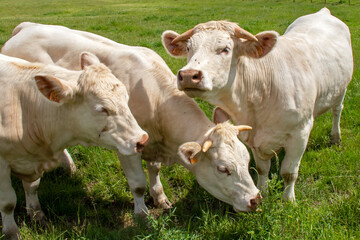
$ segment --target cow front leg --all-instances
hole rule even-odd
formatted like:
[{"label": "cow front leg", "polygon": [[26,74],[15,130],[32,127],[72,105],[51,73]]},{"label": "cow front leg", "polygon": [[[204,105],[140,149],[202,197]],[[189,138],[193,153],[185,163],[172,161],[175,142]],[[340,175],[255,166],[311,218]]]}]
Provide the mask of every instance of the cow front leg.
[{"label": "cow front leg", "polygon": [[252,150],[254,158],[256,164],[256,168],[258,175],[257,188],[261,191],[263,195],[266,195],[267,191],[267,181],[271,165],[271,161],[268,159],[264,159],[260,157],[259,156],[255,150]]},{"label": "cow front leg", "polygon": [[18,227],[15,221],[14,216],[14,211],[16,204],[16,195],[14,190],[11,184],[11,172],[10,168],[6,162],[0,159],[0,208],[2,220],[2,232],[5,236],[5,238],[13,240],[17,239],[21,239]]},{"label": "cow front leg", "polygon": [[172,207],[171,203],[170,202],[164,192],[162,184],[160,180],[159,172],[161,167],[161,163],[159,162],[146,162],[149,176],[149,182],[150,196],[153,198],[155,206],[159,207],[163,209],[168,209]]},{"label": "cow front leg", "polygon": [[45,215],[42,210],[38,198],[38,189],[40,182],[40,178],[33,182],[29,182],[23,181],[22,182],[25,193],[26,203],[26,208],[27,214],[31,219],[31,220],[40,222],[45,225],[46,224]]},{"label": "cow front leg", "polygon": [[301,159],[305,151],[308,140],[313,124],[313,118],[304,126],[304,128],[289,137],[284,148],[285,148],[285,155],[281,165],[281,175],[284,181],[285,188],[283,198],[285,200],[291,201],[295,201],[295,193],[294,189],[296,180],[298,176],[298,172],[300,164]]},{"label": "cow front leg", "polygon": [[118,156],[121,164],[125,173],[126,178],[127,178],[130,189],[134,198],[134,210],[135,214],[144,217],[148,214],[148,210],[145,204],[144,197],[145,192],[147,184],[147,179],[143,169],[142,164],[141,155],[139,154],[128,156],[121,155],[118,151]]}]

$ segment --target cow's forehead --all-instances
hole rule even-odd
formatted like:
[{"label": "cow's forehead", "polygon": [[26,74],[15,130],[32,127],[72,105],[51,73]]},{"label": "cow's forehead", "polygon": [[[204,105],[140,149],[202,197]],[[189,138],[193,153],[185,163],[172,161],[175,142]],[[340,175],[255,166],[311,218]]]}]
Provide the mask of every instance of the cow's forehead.
[{"label": "cow's forehead", "polygon": [[230,43],[231,41],[231,36],[228,32],[217,30],[213,30],[209,31],[202,31],[195,34],[190,38],[188,45],[193,48],[197,48],[203,46],[211,46],[226,45]]},{"label": "cow's forehead", "polygon": [[101,101],[105,100],[108,104],[113,105],[113,107],[121,105],[121,102],[127,102],[129,98],[125,87],[111,72],[108,68],[99,64],[100,65],[89,66],[85,68],[83,73],[79,80],[79,84],[83,95],[92,96],[96,98]]},{"label": "cow's forehead", "polygon": [[215,31],[213,30],[223,31],[227,32],[231,34],[234,34],[234,30],[237,25],[238,24],[226,21],[210,21],[206,23],[201,23],[195,26],[194,30],[194,34],[195,33],[203,31]]},{"label": "cow's forehead", "polygon": [[101,65],[90,66],[85,68],[81,78],[79,80],[79,84],[84,91],[89,91],[93,92],[93,91],[97,92],[98,91],[102,92],[106,91],[109,92],[126,91],[125,86],[113,75],[109,69],[101,64]]},{"label": "cow's forehead", "polygon": [[220,149],[227,145],[231,147],[235,145],[236,145],[237,142],[241,144],[237,137],[238,131],[239,130],[228,121],[226,121],[226,122],[218,124],[207,133],[206,136],[213,141],[214,147],[216,147]]}]

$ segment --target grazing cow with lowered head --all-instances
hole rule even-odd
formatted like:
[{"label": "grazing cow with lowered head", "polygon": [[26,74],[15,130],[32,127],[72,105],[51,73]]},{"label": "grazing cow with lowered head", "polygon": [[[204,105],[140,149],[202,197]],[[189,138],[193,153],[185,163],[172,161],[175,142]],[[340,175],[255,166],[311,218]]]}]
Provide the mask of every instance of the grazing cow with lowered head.
[{"label": "grazing cow with lowered head", "polygon": [[325,8],[317,13],[301,17],[289,26],[284,35],[280,36],[277,32],[271,31],[262,32],[254,36],[234,23],[223,21],[213,21],[200,24],[180,35],[172,31],[165,31],[162,36],[163,44],[169,54],[175,57],[187,56],[187,65],[180,69],[177,76],[179,89],[184,91],[188,96],[202,98],[224,110],[223,114],[231,118],[237,124],[246,124],[253,127],[253,131],[241,133],[240,137],[252,150],[259,175],[258,188],[265,189],[272,157],[283,148],[286,152],[281,165],[281,172],[285,185],[284,198],[291,201],[295,200],[294,188],[302,156],[305,150],[314,119],[331,108],[333,116],[333,125],[331,133],[331,142],[340,143],[340,117],[343,106],[343,101],[347,87],[352,78],[353,60],[351,42],[349,29],[342,21],[331,15],[329,10]]},{"label": "grazing cow with lowered head", "polygon": [[[160,162],[167,164],[179,163],[194,174],[200,185],[217,198],[232,205],[236,211],[249,211],[257,207],[259,200],[259,191],[255,186],[248,170],[249,154],[247,150],[237,137],[239,131],[250,130],[246,126],[239,127],[223,121],[217,110],[214,115],[218,124],[216,125],[209,120],[193,100],[177,89],[176,84],[176,78],[161,57],[150,49],[123,45],[97,35],[60,26],[45,25],[26,22],[19,25],[14,29],[12,38],[8,40],[2,50],[4,54],[21,57],[30,61],[38,61],[48,63],[54,63],[67,68],[76,69],[81,68],[72,54],[87,50],[94,54],[111,69],[113,73],[126,87],[130,95],[129,105],[131,110],[141,127],[148,132],[150,139],[148,146],[144,149],[142,156],[148,165],[150,194],[155,204],[168,209],[171,205],[165,194],[159,176]],[[136,214],[143,214],[148,212],[144,199],[147,182],[142,166],[140,156],[125,156],[119,153],[119,158],[127,178],[134,198]]]},{"label": "grazing cow with lowered head", "polygon": [[11,174],[21,179],[25,190],[27,213],[36,220],[42,220],[44,216],[37,195],[37,190],[43,173],[56,167],[63,157],[65,146],[81,144],[86,146],[97,145],[112,149],[116,149],[124,155],[134,154],[142,150],[142,142],[147,140],[148,136],[138,125],[127,104],[129,98],[124,85],[115,78],[107,67],[99,62],[98,58],[92,54],[84,52],[81,56],[81,63],[82,71],[72,71],[53,65],[46,65],[38,63],[30,63],[24,60],[7,56],[0,54],[0,104],[0,123],[0,208],[2,219],[2,231],[8,239],[20,239],[19,231],[14,219],[14,211],[16,203],[16,196],[11,184]]}]

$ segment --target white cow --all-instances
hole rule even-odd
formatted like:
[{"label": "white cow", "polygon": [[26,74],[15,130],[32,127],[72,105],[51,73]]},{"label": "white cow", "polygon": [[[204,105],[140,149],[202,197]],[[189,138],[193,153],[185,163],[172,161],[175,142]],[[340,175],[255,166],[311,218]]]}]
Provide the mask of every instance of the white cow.
[{"label": "white cow", "polygon": [[4,234],[11,239],[17,239],[20,235],[14,219],[14,212],[16,201],[16,196],[11,184],[11,174],[20,178],[23,182],[26,198],[27,213],[38,221],[44,217],[37,195],[40,178],[44,172],[56,167],[63,156],[63,151],[67,146],[79,144],[86,145],[97,145],[117,150],[124,154],[135,154],[140,150],[142,142],[147,140],[147,135],[138,125],[127,104],[129,98],[125,88],[105,65],[101,64],[96,56],[87,52],[81,54],[81,63],[82,71],[71,71],[58,66],[33,63],[0,54],[0,113],[0,207]]},{"label": "white cow", "polygon": [[[140,126],[149,133],[150,139],[149,145],[144,149],[142,156],[147,162],[150,185],[150,192],[155,204],[168,209],[171,205],[163,190],[159,176],[160,162],[167,164],[178,163],[185,167],[195,175],[199,184],[217,198],[232,205],[236,211],[249,211],[256,208],[258,204],[258,190],[255,186],[248,171],[249,154],[246,148],[236,137],[240,129],[226,122],[216,125],[209,120],[193,100],[177,89],[176,84],[176,78],[161,57],[148,48],[126,46],[94,34],[69,29],[65,27],[30,23],[26,22],[19,25],[14,29],[12,38],[6,42],[1,52],[13,56],[17,56],[32,61],[39,61],[47,63],[54,63],[67,68],[76,69],[80,67],[73,55],[86,49],[98,56],[126,86],[130,97],[129,106]],[[127,157],[119,153],[119,158],[126,175],[135,203],[135,214],[141,214],[149,212],[144,202],[144,195],[147,183],[139,155]],[[214,113],[218,122],[222,122],[221,117]],[[241,130],[251,129],[248,127],[240,127]]]},{"label": "white cow", "polygon": [[286,153],[281,165],[281,172],[285,185],[284,199],[295,200],[294,186],[297,178],[301,158],[305,150],[314,119],[332,108],[333,124],[331,135],[331,142],[340,143],[340,118],[346,89],[352,77],[353,67],[352,49],[349,29],[343,22],[331,15],[329,10],[325,8],[317,13],[301,17],[290,25],[283,36],[273,31],[261,32],[255,36],[241,28],[237,24],[224,21],[213,21],[198,25],[180,35],[172,31],[165,31],[162,36],[163,45],[171,55],[176,57],[187,56],[187,64],[178,73],[178,87],[192,97],[202,98],[223,109],[236,124],[246,124],[254,127],[251,132],[242,133],[240,137],[252,150],[259,175],[258,188],[265,189],[272,156],[283,148]]}]

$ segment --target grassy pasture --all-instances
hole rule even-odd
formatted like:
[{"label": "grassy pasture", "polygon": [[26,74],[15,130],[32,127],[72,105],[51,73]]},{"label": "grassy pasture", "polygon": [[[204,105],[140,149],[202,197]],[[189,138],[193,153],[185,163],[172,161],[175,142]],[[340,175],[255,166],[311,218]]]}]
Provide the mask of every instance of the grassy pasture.
[{"label": "grassy pasture", "polygon": [[[360,239],[360,46],[360,0],[351,0],[351,4],[342,0],[327,0],[326,6],[349,26],[351,31],[355,64],[354,76],[347,93],[342,119],[342,144],[338,146],[330,146],[331,115],[327,113],[316,120],[309,141],[307,150],[302,160],[296,188],[297,203],[291,204],[282,202],[283,183],[279,175],[279,164],[283,156],[273,159],[269,195],[260,206],[262,211],[247,214],[234,212],[230,206],[215,199],[197,184],[194,177],[181,166],[163,167],[161,174],[162,182],[166,193],[175,208],[165,214],[154,207],[147,192],[146,200],[152,214],[147,224],[135,222],[133,218],[133,202],[120,164],[114,152],[95,147],[87,148],[80,146],[69,148],[78,168],[76,175],[72,177],[61,169],[45,174],[39,189],[39,198],[49,222],[47,228],[32,223],[26,215],[24,195],[20,182],[13,177],[13,184],[17,192],[18,200],[15,217],[24,239]],[[300,16],[318,11],[324,6],[324,1],[294,1],[273,0],[233,1],[229,0],[203,1],[158,0],[148,1],[134,0],[130,1],[118,0],[54,0],[50,1],[36,0],[0,0],[0,46],[10,37],[12,30],[19,22],[30,21],[47,24],[56,24],[99,34],[124,44],[145,46],[154,50],[164,58],[174,73],[186,63],[184,59],[174,59],[167,55],[161,44],[160,34],[169,28],[180,33],[201,22],[224,19],[236,22],[244,28],[253,33],[268,30],[275,30],[282,34],[290,23]],[[210,117],[212,108],[207,102],[199,101],[200,106]],[[255,171],[251,170],[256,180]]]}]

